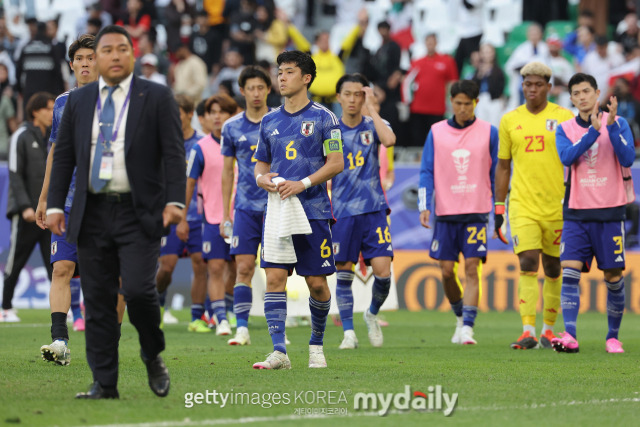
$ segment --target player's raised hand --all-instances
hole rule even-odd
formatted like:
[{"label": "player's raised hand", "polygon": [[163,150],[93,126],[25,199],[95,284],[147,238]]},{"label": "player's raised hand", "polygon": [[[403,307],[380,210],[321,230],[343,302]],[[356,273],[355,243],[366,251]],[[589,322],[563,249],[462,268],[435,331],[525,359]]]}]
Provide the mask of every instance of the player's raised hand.
[{"label": "player's raised hand", "polygon": [[607,126],[611,126],[615,123],[615,119],[617,112],[618,104],[616,96],[611,96],[609,100],[610,101],[607,105],[608,109],[609,109],[609,113],[607,121]]},{"label": "player's raised hand", "polygon": [[277,189],[276,185],[272,182],[272,178],[279,175],[277,174],[279,173],[275,173],[271,172],[273,173],[269,173],[259,176],[256,180],[256,182],[259,187],[264,189],[269,192],[273,192],[277,191]]},{"label": "player's raised hand", "polygon": [[[596,101],[596,103],[592,112],[591,117],[591,123],[595,130],[599,131],[601,127],[602,112],[599,111],[599,105]],[[617,107],[617,102],[616,105]]]},{"label": "player's raised hand", "polygon": [[430,213],[430,211],[429,210],[425,210],[420,212],[420,222],[422,226],[428,229],[432,228],[431,227],[429,223]]}]

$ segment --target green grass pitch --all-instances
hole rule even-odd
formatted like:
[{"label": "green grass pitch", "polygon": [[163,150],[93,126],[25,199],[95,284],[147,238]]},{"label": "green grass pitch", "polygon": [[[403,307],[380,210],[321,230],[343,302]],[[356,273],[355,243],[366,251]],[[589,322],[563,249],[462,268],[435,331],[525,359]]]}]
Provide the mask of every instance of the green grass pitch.
[{"label": "green grass pitch", "polygon": [[[627,314],[623,320],[620,339],[624,342],[626,354],[609,355],[605,352],[606,316],[598,313],[582,313],[578,320],[580,354],[558,354],[550,350],[514,351],[508,345],[520,334],[520,319],[516,312],[478,314],[475,336],[479,345],[461,347],[449,343],[455,323],[452,313],[400,311],[384,314],[390,325],[384,328],[384,348],[374,349],[369,345],[362,316],[356,315],[355,322],[360,348],[350,351],[337,350],[343,332],[329,321],[325,338],[325,353],[329,367],[323,370],[307,368],[309,327],[288,328],[287,334],[292,343],[288,349],[293,368],[289,371],[257,371],[250,368],[253,363],[264,359],[271,347],[264,318],[250,318],[252,345],[247,347],[226,346],[226,337],[186,332],[187,310],[175,313],[182,323],[165,327],[167,348],[163,355],[171,373],[172,383],[169,397],[157,398],[148,388],[145,368],[140,360],[137,333],[125,318],[120,348],[120,401],[78,401],[73,398],[76,392],[87,390],[92,379],[84,355],[84,338],[82,333],[71,332],[71,365],[64,367],[41,361],[39,347],[49,342],[49,313],[45,310],[20,310],[21,324],[0,324],[0,423],[24,426],[80,426],[124,424],[153,426],[227,425],[231,424],[304,426],[311,425],[501,425],[635,425],[640,409],[640,316]],[[448,418],[440,411],[393,410],[383,418],[370,411],[354,410],[355,393],[403,393],[406,387],[426,394],[439,384],[447,394],[458,393],[457,406]],[[282,401],[268,408],[255,404],[195,404],[190,408],[185,408],[185,393],[204,393],[245,393],[275,403],[274,393],[281,395]],[[325,402],[311,401],[325,393]],[[289,404],[284,404],[284,393],[289,393]],[[293,401],[304,392],[304,401]],[[562,329],[560,317],[557,329]]]}]

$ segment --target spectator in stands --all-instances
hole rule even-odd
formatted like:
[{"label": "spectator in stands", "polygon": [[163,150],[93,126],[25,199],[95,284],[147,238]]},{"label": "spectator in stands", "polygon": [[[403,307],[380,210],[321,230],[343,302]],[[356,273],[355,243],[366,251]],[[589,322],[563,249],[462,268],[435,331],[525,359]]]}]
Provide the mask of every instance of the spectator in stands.
[{"label": "spectator in stands", "polygon": [[640,103],[632,95],[630,81],[623,77],[616,79],[612,88],[612,95],[617,98],[618,104],[617,114],[627,120],[633,132],[636,147],[640,146]]},{"label": "spectator in stands", "polygon": [[625,57],[614,48],[609,49],[609,42],[605,36],[597,36],[595,40],[596,49],[590,52],[584,57],[581,68],[584,73],[592,75],[595,79],[600,92],[599,101],[602,103],[609,99],[608,89],[609,87],[609,79],[610,71],[616,67],[625,63]]},{"label": "spectator in stands", "polygon": [[458,0],[458,12],[456,22],[457,30],[460,40],[456,50],[455,57],[458,73],[461,73],[464,62],[469,59],[473,52],[479,51],[481,38],[483,33],[483,0]]},{"label": "spectator in stands", "polygon": [[145,33],[140,37],[138,47],[140,56],[136,60],[134,67],[134,73],[138,76],[142,74],[142,66],[140,59],[147,54],[154,54],[158,60],[157,71],[161,74],[166,76],[168,74],[170,65],[169,61],[156,45],[156,34],[155,29],[151,29],[148,33]]},{"label": "spectator in stands", "polygon": [[23,48],[19,59],[16,65],[16,73],[17,79],[16,88],[22,97],[23,103],[23,107],[26,107],[27,102],[34,93],[45,91],[58,95],[65,91],[65,87],[61,68],[59,64],[61,61],[46,34],[46,27],[44,23],[39,23],[37,31],[34,37]]},{"label": "spectator in stands", "polygon": [[229,3],[228,2],[217,0],[202,0],[203,9],[208,13],[210,26],[214,27],[220,25],[226,26],[225,19],[223,14],[225,7],[225,3]]},{"label": "spectator in stands", "polygon": [[244,68],[244,61],[242,56],[237,48],[233,47],[224,54],[224,67],[216,74],[214,79],[208,90],[208,95],[214,95],[220,91],[220,86],[226,81],[231,82],[231,92],[229,96],[234,97],[240,94],[240,89],[237,81],[240,74]]},{"label": "spectator in stands", "polygon": [[256,27],[254,34],[256,41],[256,61],[266,60],[271,63],[275,63],[278,54],[284,50],[288,41],[287,28],[285,23],[279,17],[279,13],[272,11],[265,5],[258,5],[256,9]]},{"label": "spectator in stands", "polygon": [[[101,25],[97,32],[104,26],[113,25],[113,20],[111,14],[104,10],[100,2],[95,2],[87,6],[86,13],[76,20],[76,34],[95,34],[89,31],[89,26],[96,24],[99,18]],[[91,24],[90,20],[93,20],[93,24]]]},{"label": "spectator in stands", "polygon": [[615,40],[622,46],[625,55],[630,55],[639,45],[638,41],[639,31],[638,18],[636,13],[630,13],[625,16],[624,20],[620,22],[617,28]]},{"label": "spectator in stands", "polygon": [[142,73],[140,76],[141,78],[155,82],[163,85],[167,85],[166,77],[157,71],[158,59],[156,55],[152,53],[148,53],[141,57],[140,61],[142,68]]},{"label": "spectator in stands", "polygon": [[103,21],[99,18],[91,18],[87,21],[86,30],[81,34],[90,34],[96,36],[99,32],[103,26]]},{"label": "spectator in stands", "polygon": [[527,30],[527,40],[518,46],[513,52],[505,64],[504,71],[509,76],[511,97],[508,108],[514,108],[524,102],[524,98],[521,85],[522,79],[519,73],[520,69],[529,62],[537,61],[545,64],[549,64],[549,50],[547,45],[542,39],[543,34],[541,26],[536,23],[532,23]]},{"label": "spectator in stands", "polygon": [[143,5],[142,0],[127,0],[126,11],[121,18],[116,23],[116,25],[123,26],[129,34],[132,41],[135,58],[139,57],[138,45],[139,39],[142,35],[150,30],[151,26],[151,16],[143,11]]},{"label": "spectator in stands", "polygon": [[60,41],[58,38],[59,22],[60,16],[55,17],[57,18],[46,21],[46,36],[50,39],[56,55],[60,60],[59,65],[62,71],[64,82],[65,80],[65,87],[71,73],[66,59],[67,55],[66,48],[66,37]]},{"label": "spectator in stands", "polygon": [[17,43],[16,39],[11,33],[7,27],[6,22],[6,18],[2,15],[0,18],[0,50],[5,51],[12,58],[16,47]]},{"label": "spectator in stands", "polygon": [[231,45],[237,48],[244,59],[245,65],[253,65],[255,62],[255,52],[256,46],[254,32],[257,27],[256,20],[254,16],[256,7],[256,0],[240,0],[240,10],[230,17],[230,34]]},{"label": "spectator in stands", "polygon": [[480,92],[478,100],[478,104],[475,110],[475,116],[490,123],[498,128],[504,109],[504,102],[503,95],[505,87],[505,74],[499,66],[497,62],[495,48],[490,44],[486,44],[480,45],[479,56],[479,61],[477,69],[471,80],[477,83]]},{"label": "spectator in stands", "polygon": [[[171,0],[171,1],[164,10],[165,28],[167,35],[167,47],[170,53],[174,53],[180,45],[184,43],[185,34],[181,34],[185,26],[190,27],[189,21],[186,20],[185,17],[191,17],[193,11],[190,5],[184,0]],[[192,33],[191,28],[188,28],[187,41]],[[195,51],[193,46],[190,45],[193,52],[203,57]],[[208,17],[204,11],[206,21],[208,21]]]},{"label": "spectator in stands", "polygon": [[585,26],[580,26],[576,31],[577,36],[574,44],[568,44],[565,40],[564,50],[573,56],[577,67],[578,71],[582,71],[580,68],[585,57],[588,53],[596,49],[595,38],[595,31],[593,27]]},{"label": "spectator in stands", "polygon": [[[343,58],[345,69],[345,73],[349,74],[358,73],[368,75],[371,68],[372,60],[372,54],[364,45],[364,38],[369,22],[368,14],[366,9],[362,8],[358,13],[357,18],[357,25],[353,27],[352,31],[346,36],[345,44],[353,46],[348,48]],[[383,39],[383,44],[388,41]]]},{"label": "spectator in stands", "polygon": [[436,49],[437,45],[437,36],[433,34],[428,34],[425,41],[427,49],[426,56],[413,62],[402,84],[403,101],[410,106],[410,141],[398,141],[398,145],[424,146],[428,132],[433,124],[444,119],[446,107],[445,100],[448,85],[452,82],[458,80],[458,73],[454,59],[448,55],[438,53]]},{"label": "spectator in stands", "polygon": [[562,42],[554,33],[545,39],[549,50],[550,56],[548,64],[552,71],[552,75],[551,79],[552,87],[549,93],[550,97],[550,101],[560,105],[565,108],[570,109],[573,107],[568,90],[568,83],[570,79],[575,73],[575,69],[572,63],[567,60],[562,54]]},{"label": "spectator in stands", "polygon": [[578,28],[583,27],[583,26],[588,27],[595,28],[595,20],[594,15],[592,11],[588,9],[582,9],[578,15],[577,24],[577,28],[573,31],[566,35],[563,41],[563,46],[565,49],[569,46],[570,48],[577,46],[578,32]]},{"label": "spectator in stands", "polygon": [[196,103],[200,101],[203,92],[207,84],[208,75],[206,65],[200,58],[191,52],[188,45],[182,44],[175,53],[178,62],[175,66],[173,75],[174,79],[173,87],[175,94],[184,94],[190,96]]},{"label": "spectator in stands", "polygon": [[17,128],[17,123],[15,111],[12,98],[12,89],[8,82],[8,72],[7,68],[4,64],[0,63],[0,160],[8,160],[9,140],[10,136]]},{"label": "spectator in stands", "polygon": [[224,35],[221,26],[211,27],[209,24],[209,18],[206,11],[201,11],[196,14],[196,25],[197,29],[190,35],[189,45],[192,52],[203,60],[207,67],[208,73],[211,73],[214,65],[220,62],[222,53],[222,46]]}]

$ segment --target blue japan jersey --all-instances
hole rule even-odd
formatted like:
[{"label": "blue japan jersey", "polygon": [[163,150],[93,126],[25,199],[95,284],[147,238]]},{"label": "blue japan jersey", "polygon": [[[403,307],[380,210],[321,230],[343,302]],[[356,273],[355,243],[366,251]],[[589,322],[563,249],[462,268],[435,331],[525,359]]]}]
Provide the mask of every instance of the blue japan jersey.
[{"label": "blue japan jersey", "polygon": [[[348,127],[340,120],[343,142],[343,150],[345,163],[343,172],[332,178],[332,198],[334,213],[336,219],[389,209],[382,187],[380,177],[379,154],[380,141],[371,117],[363,116],[361,123],[353,128]],[[388,122],[384,122],[389,126]]]},{"label": "blue japan jersey", "polygon": [[[52,143],[56,143],[57,137],[58,129],[67,100],[69,95],[69,91],[67,91],[57,97],[54,104],[53,118],[51,131],[49,141],[49,149]],[[71,179],[67,196],[65,202],[64,211],[68,214],[71,208],[75,191],[76,170],[75,168]]]},{"label": "blue japan jersey", "polygon": [[[292,181],[301,180],[319,170],[326,163],[326,157],[324,153],[324,141],[330,139],[341,139],[339,122],[335,115],[326,108],[315,102],[309,102],[303,109],[293,114],[287,113],[282,106],[264,116],[261,123],[260,136],[255,155],[256,159],[270,164],[270,172],[276,172],[279,176]],[[308,219],[333,219],[332,210],[325,183],[313,186],[297,195],[304,209]]]},{"label": "blue japan jersey", "polygon": [[235,200],[234,205],[236,209],[262,212],[267,200],[267,192],[257,186],[254,171],[256,161],[254,154],[259,138],[260,123],[251,122],[243,112],[231,118],[225,122],[222,129],[221,146],[221,153],[227,157],[235,157],[238,162],[238,175]]},{"label": "blue japan jersey", "polygon": [[[190,204],[189,209],[186,215],[186,219],[188,222],[197,221],[202,222],[202,213],[198,213],[198,193],[197,182],[194,190],[192,199]],[[190,153],[192,149],[197,143],[197,142],[206,135],[197,130],[195,130],[193,135],[188,139],[184,141],[185,153]],[[187,155],[187,166],[189,157]]]}]

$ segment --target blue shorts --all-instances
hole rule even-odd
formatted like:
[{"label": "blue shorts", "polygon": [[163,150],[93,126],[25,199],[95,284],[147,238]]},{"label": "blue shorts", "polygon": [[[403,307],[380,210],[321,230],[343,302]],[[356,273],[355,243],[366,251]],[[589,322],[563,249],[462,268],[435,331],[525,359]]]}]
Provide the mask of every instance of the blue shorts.
[{"label": "blue shorts", "polygon": [[335,273],[336,271],[332,249],[332,240],[329,220],[312,220],[308,220],[311,226],[312,233],[308,235],[293,235],[292,239],[298,262],[295,264],[275,264],[264,261],[264,245],[262,246],[261,263],[261,268],[278,268],[288,270],[290,275],[295,267],[296,274],[303,276],[316,276],[329,275]]},{"label": "blue shorts", "polygon": [[560,249],[560,261],[580,261],[590,266],[593,256],[595,256],[599,270],[618,268],[625,269],[625,259],[624,242],[625,238],[624,221],[599,222],[595,221],[578,221],[564,220]]},{"label": "blue shorts", "polygon": [[233,232],[230,253],[232,255],[257,255],[258,249],[261,242],[262,229],[263,225],[263,211],[252,211],[236,209],[234,217]]},{"label": "blue shorts", "polygon": [[367,266],[372,258],[381,257],[393,257],[393,252],[387,219],[386,210],[381,211],[368,213],[350,217],[340,218],[332,228],[334,257],[336,262],[357,262],[361,251]]},{"label": "blue shorts", "polygon": [[481,258],[485,263],[487,254],[487,223],[465,223],[436,221],[430,250],[430,256],[437,260],[443,260],[458,261],[461,252],[465,259],[470,258]]},{"label": "blue shorts", "polygon": [[176,225],[171,226],[169,235],[161,237],[161,245],[160,256],[171,255],[177,255],[180,257],[185,257],[194,253],[202,252],[202,225],[201,221],[192,221],[188,223],[189,227],[189,234],[187,242],[184,242],[177,237],[176,232]]},{"label": "blue shorts", "polygon": [[219,224],[211,224],[205,221],[203,224],[202,241],[202,256],[205,261],[212,259],[223,259],[227,261],[231,261],[230,250],[230,245],[226,243],[220,235],[220,229]]},{"label": "blue shorts", "polygon": [[[77,264],[78,263],[77,250],[76,244],[73,244],[66,241],[66,231],[60,236],[51,233],[51,250],[50,263],[52,264],[58,261],[71,261]],[[68,213],[65,212],[65,224],[68,224]]]}]

